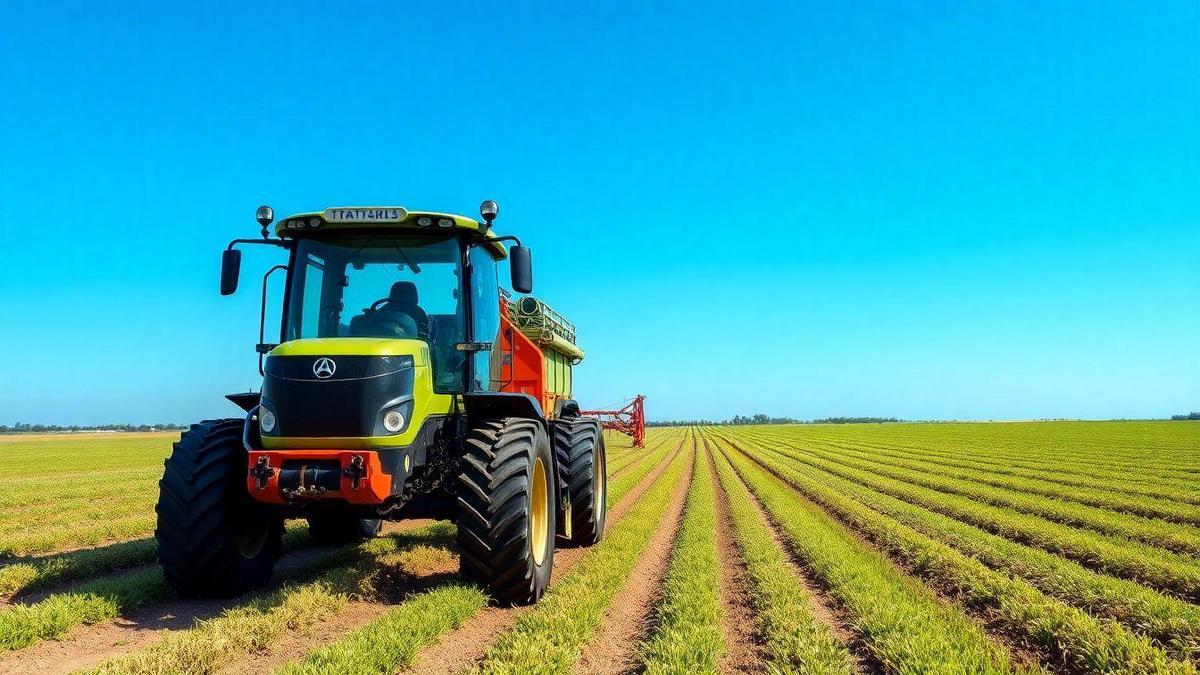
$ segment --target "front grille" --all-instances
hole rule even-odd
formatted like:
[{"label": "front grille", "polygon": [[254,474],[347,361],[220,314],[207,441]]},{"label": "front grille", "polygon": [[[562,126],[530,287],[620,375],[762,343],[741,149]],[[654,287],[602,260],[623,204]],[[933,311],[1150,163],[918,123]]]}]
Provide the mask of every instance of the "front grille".
[{"label": "front grille", "polygon": [[337,365],[335,373],[325,380],[313,377],[313,365],[320,357],[279,357],[268,359],[263,386],[262,403],[275,414],[277,422],[274,431],[268,435],[275,437],[366,437],[376,435],[382,412],[412,395],[414,373],[410,356],[404,366],[395,361],[400,357],[343,357],[331,357]]}]

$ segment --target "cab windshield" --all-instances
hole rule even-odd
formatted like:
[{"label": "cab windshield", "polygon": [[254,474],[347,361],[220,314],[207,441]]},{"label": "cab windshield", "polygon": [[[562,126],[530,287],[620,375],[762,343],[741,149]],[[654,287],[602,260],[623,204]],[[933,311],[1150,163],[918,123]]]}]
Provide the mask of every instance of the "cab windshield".
[{"label": "cab windshield", "polygon": [[465,311],[460,298],[462,259],[459,241],[453,238],[434,239],[385,233],[376,233],[327,239],[309,238],[297,240],[284,325],[284,341],[305,338],[347,337],[404,338],[423,340],[430,344],[436,391],[461,390],[464,358],[454,345],[464,340]]}]

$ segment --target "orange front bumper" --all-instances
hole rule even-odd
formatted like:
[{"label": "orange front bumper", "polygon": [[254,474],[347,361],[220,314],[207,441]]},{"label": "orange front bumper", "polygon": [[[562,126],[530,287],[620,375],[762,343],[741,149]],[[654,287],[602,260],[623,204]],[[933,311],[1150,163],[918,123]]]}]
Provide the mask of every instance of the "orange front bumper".
[{"label": "orange front bumper", "polygon": [[[354,504],[380,504],[392,494],[393,476],[384,472],[377,452],[366,450],[289,450],[258,450],[249,452],[247,483],[247,491],[257,501],[274,504],[283,504],[309,500],[339,500]],[[306,490],[301,479],[300,491],[293,490],[287,495],[278,482],[285,461],[292,465],[306,460],[326,462],[336,459],[342,472],[337,490]]]}]

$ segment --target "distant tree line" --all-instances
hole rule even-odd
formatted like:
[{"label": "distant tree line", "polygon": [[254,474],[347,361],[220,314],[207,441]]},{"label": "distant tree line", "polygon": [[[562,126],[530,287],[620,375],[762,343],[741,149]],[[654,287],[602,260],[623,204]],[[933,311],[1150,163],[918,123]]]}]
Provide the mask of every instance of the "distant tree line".
[{"label": "distant tree line", "polygon": [[18,422],[13,425],[0,424],[0,434],[17,433],[43,433],[66,432],[108,431],[117,432],[143,432],[169,430],[180,430],[188,427],[176,423],[154,424],[140,424],[69,425],[37,424]]},{"label": "distant tree line", "polygon": [[1173,415],[1170,419],[1176,421],[1187,420],[1200,420],[1200,412],[1192,412],[1187,414]]},{"label": "distant tree line", "polygon": [[721,421],[699,420],[673,420],[651,421],[647,422],[647,426],[717,426],[750,425],[805,424],[856,424],[879,423],[894,423],[902,421],[896,418],[886,417],[834,417],[811,420],[803,420],[787,417],[772,417],[760,413],[752,416],[737,415],[730,419]]}]

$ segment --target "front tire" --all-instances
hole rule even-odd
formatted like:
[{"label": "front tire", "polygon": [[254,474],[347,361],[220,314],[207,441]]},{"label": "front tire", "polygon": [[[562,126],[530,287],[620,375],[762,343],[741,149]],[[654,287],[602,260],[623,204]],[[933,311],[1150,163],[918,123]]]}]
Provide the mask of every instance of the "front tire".
[{"label": "front tire", "polygon": [[209,420],[195,425],[181,435],[165,465],[157,507],[157,555],[167,582],[180,595],[192,597],[230,597],[266,583],[280,554],[283,528],[283,520],[268,508],[255,503],[246,492],[247,456],[241,442],[243,419]]},{"label": "front tire", "polygon": [[457,540],[460,551],[460,569],[463,576],[487,585],[495,598],[501,602],[517,605],[534,603],[542,597],[551,577],[556,529],[553,478],[554,465],[549,441],[541,423],[535,420],[511,417],[478,422],[468,433],[464,443],[463,465],[457,481],[458,531]]},{"label": "front tire", "polygon": [[599,426],[593,419],[563,419],[555,425],[555,449],[561,465],[566,467],[566,481],[571,507],[571,536],[563,539],[576,546],[592,546],[603,538],[607,510],[606,499],[607,486],[606,453],[603,438]]}]

